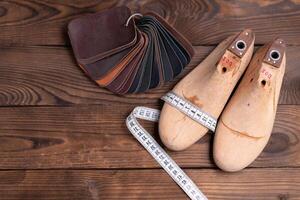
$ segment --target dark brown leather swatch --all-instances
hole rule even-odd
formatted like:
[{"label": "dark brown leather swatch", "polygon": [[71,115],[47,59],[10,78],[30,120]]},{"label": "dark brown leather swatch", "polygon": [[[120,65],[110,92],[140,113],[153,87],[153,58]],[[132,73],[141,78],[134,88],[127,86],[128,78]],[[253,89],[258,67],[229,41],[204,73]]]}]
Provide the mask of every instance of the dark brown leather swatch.
[{"label": "dark brown leather swatch", "polygon": [[194,53],[192,46],[187,40],[161,17],[154,13],[148,13],[144,16],[127,21],[131,16],[131,11],[126,6],[112,8],[96,13],[86,15],[71,21],[68,26],[68,31],[74,54],[79,65],[87,75],[102,87],[105,87],[114,93],[121,94],[143,92],[149,89],[157,87],[167,81],[169,81],[176,77],[190,61]]}]

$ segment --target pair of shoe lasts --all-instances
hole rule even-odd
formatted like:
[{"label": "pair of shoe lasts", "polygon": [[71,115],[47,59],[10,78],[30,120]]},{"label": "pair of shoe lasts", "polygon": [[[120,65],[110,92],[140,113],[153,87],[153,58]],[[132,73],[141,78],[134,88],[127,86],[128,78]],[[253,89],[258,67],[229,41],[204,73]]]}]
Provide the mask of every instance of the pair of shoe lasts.
[{"label": "pair of shoe lasts", "polygon": [[[234,36],[229,37],[218,45],[207,58],[177,84],[172,91],[186,100],[192,103],[218,120],[217,126],[214,137],[213,156],[216,164],[224,171],[237,171],[246,167],[256,159],[266,145],[270,137],[275,117],[279,95],[285,69],[286,57],[285,46],[283,40],[277,39],[259,48],[252,59],[255,37],[253,32],[247,29]],[[209,130],[170,105],[165,103],[162,110],[160,119],[159,128],[160,136],[163,142],[169,149],[178,151],[186,149],[197,141]],[[246,71],[234,94],[233,91],[244,71]]]}]

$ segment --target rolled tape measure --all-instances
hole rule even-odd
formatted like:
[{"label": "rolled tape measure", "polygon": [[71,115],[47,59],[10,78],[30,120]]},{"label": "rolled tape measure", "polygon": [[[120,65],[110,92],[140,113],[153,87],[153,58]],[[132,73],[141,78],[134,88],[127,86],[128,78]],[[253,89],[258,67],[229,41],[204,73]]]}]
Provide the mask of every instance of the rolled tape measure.
[{"label": "rolled tape measure", "polygon": [[132,134],[143,146],[169,175],[182,189],[192,200],[208,200],[205,196],[199,189],[195,184],[185,173],[175,162],[163,149],[155,140],[139,123],[136,119],[141,119],[156,122],[159,120],[160,111],[158,110],[145,107],[136,107],[132,112],[126,119],[126,124],[129,130]]}]

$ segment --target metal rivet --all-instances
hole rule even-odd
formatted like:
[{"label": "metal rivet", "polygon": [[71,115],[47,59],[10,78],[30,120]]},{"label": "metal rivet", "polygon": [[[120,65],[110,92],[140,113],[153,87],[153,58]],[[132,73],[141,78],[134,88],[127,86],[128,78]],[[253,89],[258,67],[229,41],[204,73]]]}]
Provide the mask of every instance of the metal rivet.
[{"label": "metal rivet", "polygon": [[236,48],[241,51],[245,50],[247,45],[245,42],[246,41],[240,40],[238,40],[235,45],[235,49]]},{"label": "metal rivet", "polygon": [[277,50],[271,50],[271,51],[269,55],[270,59],[271,57],[273,61],[279,60],[281,57],[281,55],[279,51]]}]

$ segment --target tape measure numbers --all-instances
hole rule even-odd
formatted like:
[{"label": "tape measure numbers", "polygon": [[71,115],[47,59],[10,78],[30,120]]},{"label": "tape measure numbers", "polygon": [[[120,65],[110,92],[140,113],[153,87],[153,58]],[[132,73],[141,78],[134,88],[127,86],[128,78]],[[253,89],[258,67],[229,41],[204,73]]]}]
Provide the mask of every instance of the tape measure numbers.
[{"label": "tape measure numbers", "polygon": [[129,130],[132,134],[143,146],[152,156],[163,168],[171,177],[184,191],[192,200],[208,200],[205,196],[198,188],[195,184],[184,172],[175,162],[163,149],[155,140],[139,123],[137,120],[137,118],[155,122],[158,121],[160,112],[159,110],[149,108],[145,107],[136,107],[132,112],[126,119],[126,124]]},{"label": "tape measure numbers", "polygon": [[216,128],[217,120],[213,117],[207,113],[202,110],[198,107],[190,102],[187,101],[173,92],[169,92],[161,98],[163,100],[167,103],[174,107],[195,121],[199,123],[210,130],[214,132]]}]

